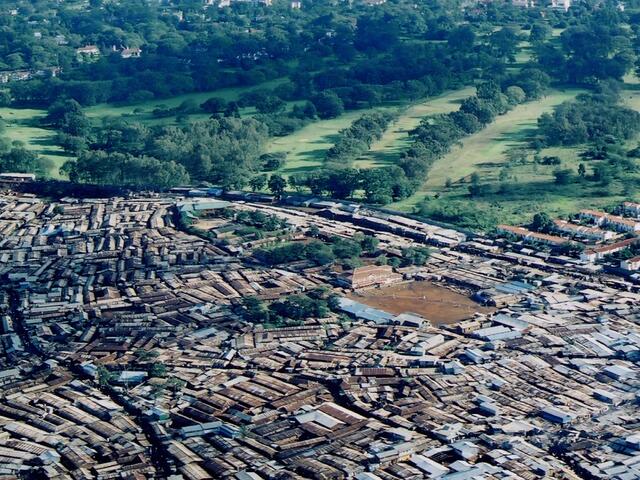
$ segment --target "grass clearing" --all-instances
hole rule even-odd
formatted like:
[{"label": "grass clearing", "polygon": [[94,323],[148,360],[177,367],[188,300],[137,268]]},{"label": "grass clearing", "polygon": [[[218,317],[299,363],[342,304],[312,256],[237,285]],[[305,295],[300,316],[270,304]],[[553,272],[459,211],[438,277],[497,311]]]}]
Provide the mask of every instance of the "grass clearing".
[{"label": "grass clearing", "polygon": [[[192,101],[199,105],[211,97],[219,97],[227,101],[237,101],[242,94],[261,89],[272,89],[286,82],[288,78],[281,78],[253,86],[227,88],[211,91],[190,93],[163,99],[154,99],[137,103],[132,103],[124,105],[101,104],[84,109],[87,116],[97,121],[110,117],[121,117],[152,125],[176,124],[175,117],[155,118],[151,112],[157,107],[172,108],[177,107],[186,101]],[[189,121],[203,120],[209,118],[209,114],[205,113],[188,114]],[[249,113],[249,109],[245,109],[245,113]]]},{"label": "grass clearing", "polygon": [[478,171],[482,177],[496,175],[506,160],[505,151],[511,147],[522,146],[526,138],[530,136],[536,126],[537,119],[541,114],[552,111],[555,106],[576,96],[582,90],[574,89],[554,90],[542,99],[524,104],[518,106],[506,114],[496,118],[494,122],[481,131],[464,139],[462,145],[454,148],[449,154],[435,162],[422,189],[411,197],[395,204],[391,207],[406,211],[410,211],[427,196],[437,194],[446,194],[445,184],[449,178],[454,184],[463,184],[473,172]]},{"label": "grass clearing", "polygon": [[[299,173],[306,173],[322,167],[327,150],[333,146],[339,131],[349,127],[351,123],[365,113],[378,110],[403,108],[394,103],[386,106],[349,111],[334,119],[316,121],[290,135],[272,139],[268,146],[268,152],[283,152],[287,154],[287,160],[284,167],[277,173],[288,176]],[[422,118],[428,115],[449,112],[458,108],[461,100],[476,93],[474,87],[465,87],[406,107],[400,111],[399,117],[384,134],[381,140],[375,142],[371,149],[352,164],[356,168],[370,168],[393,164],[400,154],[409,144],[408,132],[417,126]]]},{"label": "grass clearing", "polygon": [[278,171],[281,175],[288,176],[299,173],[307,173],[322,167],[326,151],[333,146],[339,131],[349,127],[353,121],[369,110],[368,109],[349,111],[333,119],[315,121],[290,135],[282,137],[276,137],[270,140],[267,149],[269,153],[283,152],[287,154],[286,164]]},{"label": "grass clearing", "polygon": [[451,112],[457,110],[462,100],[475,94],[475,87],[468,87],[450,92],[410,106],[401,111],[398,118],[383,135],[381,139],[373,144],[370,150],[353,163],[355,168],[370,168],[379,167],[396,163],[401,153],[410,146],[409,132],[417,127],[422,119],[426,116]]},{"label": "grass clearing", "polygon": [[[97,123],[106,118],[125,118],[150,125],[176,125],[175,117],[161,118],[154,118],[151,113],[153,109],[162,106],[173,108],[188,100],[192,100],[199,104],[214,96],[223,98],[228,101],[235,101],[244,93],[258,89],[267,88],[273,88],[285,82],[287,78],[282,78],[254,86],[247,87],[227,88],[214,91],[192,93],[164,99],[155,99],[134,104],[121,105],[101,104],[84,109],[87,116]],[[26,148],[36,152],[51,162],[48,174],[51,178],[59,179],[63,178],[60,174],[59,169],[71,156],[67,155],[59,146],[54,143],[56,132],[37,126],[40,119],[47,114],[46,109],[10,108],[0,108],[0,116],[5,122],[5,134],[10,140],[22,142]],[[188,115],[188,121],[206,120],[210,114],[202,113]],[[252,113],[254,109],[244,109],[243,113],[248,114]]]},{"label": "grass clearing", "polygon": [[52,178],[61,179],[59,168],[71,157],[64,152],[59,146],[54,144],[55,131],[54,131],[35,126],[41,118],[46,115],[46,111],[38,109],[18,109],[5,107],[0,109],[0,116],[5,122],[5,129],[4,134],[12,141],[17,141],[23,143],[26,149],[36,152],[49,161],[50,165],[48,175]]}]

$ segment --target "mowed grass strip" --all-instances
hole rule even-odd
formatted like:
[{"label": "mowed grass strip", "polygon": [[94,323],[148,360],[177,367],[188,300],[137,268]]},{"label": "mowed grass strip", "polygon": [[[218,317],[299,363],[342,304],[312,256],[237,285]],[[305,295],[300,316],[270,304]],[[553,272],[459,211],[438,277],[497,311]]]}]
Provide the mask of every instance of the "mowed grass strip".
[{"label": "mowed grass strip", "polygon": [[[379,110],[395,110],[403,107],[397,104],[390,104],[385,106],[349,111],[334,119],[316,121],[289,135],[272,139],[267,147],[270,153],[281,152],[288,154],[284,167],[277,173],[287,176],[300,173],[309,173],[322,167],[327,150],[333,146],[340,131],[349,127],[353,121],[368,112]],[[463,99],[475,93],[475,87],[466,87],[408,106],[401,111],[397,121],[393,123],[380,140],[374,143],[369,151],[352,164],[357,168],[372,168],[395,163],[402,151],[410,145],[409,131],[415,128],[425,116],[456,110]]]},{"label": "mowed grass strip", "polygon": [[418,126],[423,118],[432,115],[446,113],[457,110],[464,99],[475,94],[475,87],[468,87],[450,92],[410,106],[400,112],[398,119],[389,127],[380,140],[374,143],[369,151],[353,163],[355,168],[372,168],[395,164],[399,158],[400,154],[411,145],[409,133]]},{"label": "mowed grass strip", "polygon": [[470,136],[463,140],[461,146],[456,147],[448,154],[435,162],[422,189],[411,197],[392,205],[393,208],[410,211],[427,196],[443,192],[448,178],[454,183],[467,180],[470,175],[477,171],[482,175],[483,171],[501,168],[506,160],[505,151],[512,147],[524,146],[526,139],[533,133],[537,123],[537,119],[544,113],[551,112],[556,105],[573,98],[584,90],[577,89],[551,90],[544,98],[518,106],[506,114],[498,117],[484,129]]},{"label": "mowed grass strip", "polygon": [[36,126],[41,119],[46,115],[46,111],[38,109],[20,109],[4,107],[0,109],[0,117],[5,121],[5,130],[3,134],[12,141],[16,141],[22,143],[26,149],[33,151],[48,160],[50,167],[48,172],[48,176],[56,179],[61,178],[59,171],[60,167],[71,157],[64,152],[61,147],[54,143],[56,132]]},{"label": "mowed grass strip", "polygon": [[[156,118],[152,115],[152,111],[157,108],[176,108],[186,101],[193,102],[198,106],[210,98],[219,97],[229,102],[238,100],[242,94],[257,90],[272,89],[286,82],[288,78],[281,78],[253,86],[226,88],[204,92],[189,93],[164,99],[155,99],[122,105],[106,104],[101,104],[84,109],[86,115],[96,121],[110,117],[126,117],[132,120],[152,125],[175,124],[175,116],[163,118]],[[188,114],[189,121],[195,121],[209,118],[210,114],[204,113]]]},{"label": "mowed grass strip", "polygon": [[285,164],[278,173],[285,176],[311,172],[322,167],[326,151],[333,146],[340,131],[349,127],[353,121],[358,119],[363,113],[377,109],[351,110],[334,119],[318,120],[287,136],[271,138],[266,150],[271,153],[282,152],[288,154]]}]

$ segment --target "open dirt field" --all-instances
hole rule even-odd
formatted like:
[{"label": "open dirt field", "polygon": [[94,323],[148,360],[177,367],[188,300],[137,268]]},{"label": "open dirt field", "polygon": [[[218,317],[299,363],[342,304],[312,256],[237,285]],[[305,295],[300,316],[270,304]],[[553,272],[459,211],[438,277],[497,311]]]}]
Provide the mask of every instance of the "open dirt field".
[{"label": "open dirt field", "polygon": [[471,317],[477,312],[487,313],[493,311],[493,309],[481,306],[468,297],[453,290],[428,282],[421,281],[355,293],[348,295],[351,299],[382,310],[395,314],[410,312],[416,313],[426,318],[436,325],[443,325],[455,323]]}]

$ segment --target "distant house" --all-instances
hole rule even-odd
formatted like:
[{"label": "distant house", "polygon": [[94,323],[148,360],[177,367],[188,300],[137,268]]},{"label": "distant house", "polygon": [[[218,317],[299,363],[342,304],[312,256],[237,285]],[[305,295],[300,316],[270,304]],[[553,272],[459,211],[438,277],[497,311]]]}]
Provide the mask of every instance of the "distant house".
[{"label": "distant house", "polygon": [[622,206],[622,207],[624,214],[635,217],[636,218],[640,218],[640,203],[628,202],[624,202]]},{"label": "distant house", "polygon": [[199,217],[205,217],[213,214],[218,211],[231,206],[231,203],[225,201],[212,199],[205,200],[200,200],[179,202],[175,205],[179,212],[184,214],[193,219],[197,219]]},{"label": "distant house", "polygon": [[536,6],[536,4],[535,0],[512,0],[512,5],[516,7],[525,8],[532,8]]},{"label": "distant house", "polygon": [[540,410],[540,415],[547,420],[553,423],[563,424],[567,424],[575,419],[575,415],[555,407],[548,407]]},{"label": "distant house", "polygon": [[139,48],[124,48],[120,53],[122,58],[124,59],[135,58],[139,58],[141,55],[141,49]]},{"label": "distant house", "polygon": [[531,231],[522,227],[503,225],[499,225],[497,230],[501,233],[505,233],[513,235],[527,242],[535,242],[553,246],[558,246],[563,245],[569,242],[569,240],[561,237]]},{"label": "distant house", "polygon": [[636,271],[640,269],[640,256],[635,256],[635,257],[625,260],[621,261],[620,264],[620,268],[627,271]]},{"label": "distant house", "polygon": [[580,254],[580,259],[584,261],[593,262],[601,259],[606,256],[627,248],[638,241],[638,238],[632,238],[613,243],[614,244],[605,245],[587,250],[586,250]]},{"label": "distant house", "polygon": [[86,56],[90,57],[99,56],[100,52],[99,48],[95,45],[87,45],[76,49],[76,53],[81,56]]},{"label": "distant house", "polygon": [[377,286],[385,285],[397,282],[403,279],[401,275],[393,272],[393,267],[386,265],[381,266],[370,266],[358,267],[350,271],[340,274],[338,278],[338,282],[343,285],[354,289],[358,289]]},{"label": "distant house", "polygon": [[16,183],[20,183],[33,182],[36,178],[35,174],[27,173],[0,173],[0,181]]},{"label": "distant house", "polygon": [[640,222],[635,220],[602,212],[591,210],[580,210],[580,217],[588,219],[592,221],[599,226],[606,226],[612,228],[617,231],[624,232],[636,232],[640,231]]},{"label": "distant house", "polygon": [[301,9],[302,3],[301,5],[301,1],[297,0],[293,0],[292,2],[291,0],[291,9]]},{"label": "distant house", "polygon": [[552,0],[551,4],[551,8],[555,10],[568,11],[572,4],[572,0]]},{"label": "distant house", "polygon": [[385,311],[373,308],[361,303],[352,300],[345,297],[339,299],[339,309],[345,313],[359,319],[374,322],[378,324],[390,324],[394,322],[395,316]]}]

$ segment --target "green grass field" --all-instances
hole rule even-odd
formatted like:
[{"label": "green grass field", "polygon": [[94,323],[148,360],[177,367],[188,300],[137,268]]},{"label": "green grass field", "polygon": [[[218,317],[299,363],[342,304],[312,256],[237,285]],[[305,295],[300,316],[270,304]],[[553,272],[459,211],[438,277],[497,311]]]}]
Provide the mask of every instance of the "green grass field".
[{"label": "green grass field", "polygon": [[496,118],[494,122],[481,131],[464,139],[462,145],[454,148],[448,155],[435,162],[422,189],[411,197],[391,206],[409,212],[427,196],[448,194],[445,184],[449,178],[455,185],[463,185],[470,175],[477,171],[483,179],[496,178],[506,159],[505,151],[512,147],[523,146],[526,139],[533,131],[539,116],[546,112],[552,111],[554,106],[572,98],[581,90],[553,90],[545,97],[539,100],[520,105],[506,114]]},{"label": "green grass field", "polygon": [[400,109],[398,120],[387,130],[380,141],[374,143],[370,151],[354,162],[353,166],[357,168],[370,168],[393,163],[398,157],[401,151],[409,145],[408,132],[419,124],[422,117],[438,113],[444,113],[457,109],[461,100],[474,94],[474,87],[467,87],[406,107],[395,104],[386,106],[347,112],[335,119],[317,121],[310,124],[288,136],[273,138],[268,145],[268,152],[287,152],[287,161],[279,173],[285,176],[312,171],[322,167],[326,152],[334,143],[339,131],[349,127],[352,122],[368,111],[389,109],[393,110]]},{"label": "green grass field", "polygon": [[462,100],[475,94],[475,87],[468,87],[450,92],[410,106],[401,111],[398,118],[384,134],[381,139],[373,144],[370,150],[354,163],[355,168],[370,168],[393,164],[398,160],[400,154],[410,146],[409,132],[417,127],[425,116],[451,112],[458,109]]},{"label": "green grass field", "polygon": [[[482,131],[469,137],[445,157],[435,163],[422,190],[410,198],[391,206],[400,210],[414,211],[421,202],[427,200],[429,204],[458,202],[467,208],[488,214],[502,223],[520,223],[529,221],[536,212],[543,211],[556,216],[568,216],[583,208],[603,208],[627,199],[636,200],[640,197],[640,178],[633,177],[616,181],[605,187],[590,181],[561,185],[555,184],[553,173],[556,168],[567,168],[577,172],[578,164],[585,163],[589,174],[596,162],[583,160],[580,155],[586,146],[545,148],[538,154],[542,157],[555,155],[561,159],[561,166],[541,165],[532,161],[532,150],[527,164],[508,166],[506,152],[511,148],[527,147],[529,139],[535,128],[537,119],[542,113],[552,111],[554,106],[579,94],[579,90],[552,91],[539,101],[522,105],[498,119]],[[640,111],[640,91],[637,78],[629,77],[622,95],[623,104]],[[474,171],[480,175],[481,183],[491,184],[494,193],[472,199],[468,193],[469,177]],[[635,139],[627,143],[628,148],[634,148],[639,142]],[[507,189],[500,191],[501,174]],[[446,186],[448,178],[452,184]]]},{"label": "green grass field", "polygon": [[347,112],[336,118],[332,119],[315,121],[290,135],[271,139],[266,149],[270,153],[281,152],[287,153],[287,159],[284,166],[277,173],[287,176],[299,173],[306,173],[322,167],[326,151],[334,144],[337,134],[340,130],[350,127],[351,123],[368,110],[364,109]]},{"label": "green grass field", "polygon": [[[190,93],[165,99],[155,99],[142,102],[123,105],[101,104],[84,109],[86,114],[95,121],[99,121],[105,118],[114,118],[123,117],[151,125],[164,124],[175,124],[175,117],[159,118],[153,117],[151,113],[157,107],[174,108],[186,101],[191,101],[199,105],[211,97],[219,97],[227,101],[236,101],[244,93],[260,89],[272,89],[288,80],[283,78],[263,83],[255,86],[219,89],[214,91]],[[196,113],[188,115],[190,121],[204,120],[210,116],[206,113]],[[251,113],[252,109],[245,109],[244,113]]]},{"label": "green grass field", "polygon": [[24,144],[25,148],[36,152],[43,157],[49,160],[50,165],[49,172],[49,176],[53,178],[60,178],[59,169],[69,157],[61,148],[53,143],[55,132],[35,126],[40,118],[46,114],[44,110],[30,109],[0,108],[0,116],[5,122],[5,130],[4,134],[12,141],[17,141]]}]

